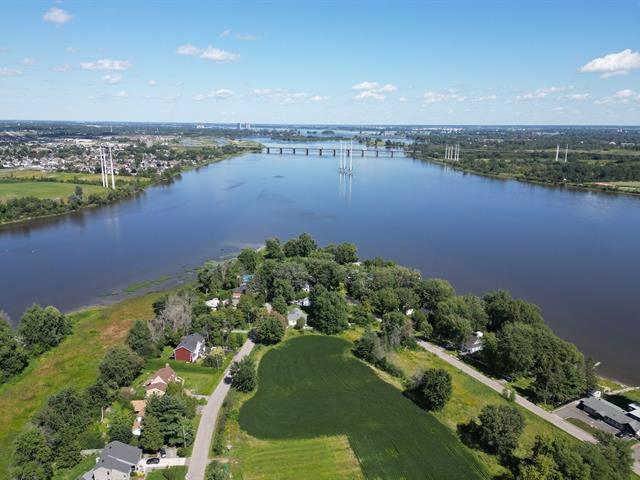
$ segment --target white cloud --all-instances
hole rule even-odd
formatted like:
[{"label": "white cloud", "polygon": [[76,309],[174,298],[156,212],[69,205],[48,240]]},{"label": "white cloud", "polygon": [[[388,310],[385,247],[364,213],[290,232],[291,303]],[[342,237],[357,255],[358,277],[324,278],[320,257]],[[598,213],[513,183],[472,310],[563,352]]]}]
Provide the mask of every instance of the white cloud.
[{"label": "white cloud", "polygon": [[55,7],[51,7],[42,17],[44,21],[50,22],[55,24],[61,26],[70,21],[73,17],[69,13],[62,9]]},{"label": "white cloud", "polygon": [[363,81],[352,86],[351,88],[354,90],[370,90],[375,89],[379,87],[379,83],[375,82]]},{"label": "white cloud", "polygon": [[69,46],[65,48],[65,51],[69,53],[77,53],[78,51],[78,49],[74,47],[70,46]]},{"label": "white cloud", "polygon": [[123,71],[128,69],[133,66],[129,61],[125,61],[106,59],[102,59],[92,62],[85,62],[81,63],[81,68],[85,70],[96,71],[104,70],[107,71]]},{"label": "white cloud", "polygon": [[629,88],[618,91],[613,95],[595,101],[596,104],[626,104],[632,101],[640,102],[640,94]]},{"label": "white cloud", "polygon": [[404,96],[402,96],[398,98],[398,101],[401,102],[406,102],[407,100],[408,99]]},{"label": "white cloud", "polygon": [[118,98],[126,98],[128,97],[128,93],[126,91],[122,90],[116,94],[117,99]]},{"label": "white cloud", "polygon": [[22,71],[18,69],[8,68],[4,68],[0,67],[0,76],[8,77],[11,76],[17,76],[22,75]]},{"label": "white cloud", "polygon": [[319,102],[327,100],[328,98],[327,96],[315,95],[311,97],[310,100],[314,102]]},{"label": "white cloud", "polygon": [[426,103],[435,103],[449,101],[464,101],[467,97],[458,93],[455,89],[450,89],[445,92],[428,91],[423,94],[423,98]]},{"label": "white cloud", "polygon": [[534,91],[529,91],[515,97],[515,99],[519,101],[522,100],[528,100],[541,99],[546,97],[550,94],[560,92],[565,90],[565,87],[549,87],[547,88],[540,88]]},{"label": "white cloud", "polygon": [[219,36],[222,38],[227,37],[231,35],[231,30],[229,29],[227,29],[222,32],[221,32]]},{"label": "white cloud", "polygon": [[64,64],[60,65],[53,67],[53,71],[55,72],[59,72],[60,73],[70,71],[72,67],[68,64]]},{"label": "white cloud", "polygon": [[586,100],[591,97],[589,93],[575,93],[577,94],[572,94],[566,95],[565,99],[566,98],[570,100],[577,101],[581,101]]},{"label": "white cloud", "polygon": [[154,79],[150,80],[146,83],[150,86],[155,87],[157,84],[156,80],[152,80]]},{"label": "white cloud", "polygon": [[102,77],[102,79],[104,82],[112,85],[120,83],[123,77],[119,74],[107,74]]},{"label": "white cloud", "polygon": [[355,96],[354,99],[359,100],[370,99],[379,100],[383,100],[387,97],[383,94],[394,92],[398,89],[395,85],[387,83],[388,84],[381,85],[377,82],[364,81],[351,86],[352,90],[360,91],[360,93]]},{"label": "white cloud", "polygon": [[236,93],[229,89],[222,88],[215,90],[211,91],[205,94],[201,94],[194,96],[194,100],[201,101],[206,99],[215,98],[228,98],[234,95]]},{"label": "white cloud", "polygon": [[386,98],[384,94],[379,93],[374,90],[366,90],[362,91],[353,98],[357,100],[372,99],[379,100],[383,100]]},{"label": "white cloud", "polygon": [[200,58],[218,63],[228,62],[237,60],[240,56],[238,54],[219,49],[211,46],[209,46],[201,53]]},{"label": "white cloud", "polygon": [[197,47],[193,45],[189,44],[185,44],[178,47],[176,51],[177,55],[185,55],[190,56],[197,55],[201,53],[201,50]]},{"label": "white cloud", "polygon": [[37,63],[35,59],[31,58],[25,58],[20,62],[25,66],[32,66],[36,64]]},{"label": "white cloud", "polygon": [[272,93],[272,89],[268,88],[265,88],[261,89],[254,89],[253,92],[254,95],[263,96]]},{"label": "white cloud", "polygon": [[475,97],[472,98],[471,101],[476,102],[492,101],[497,99],[497,95],[493,94],[488,94],[490,95],[483,95]]},{"label": "white cloud", "polygon": [[601,78],[607,78],[612,76],[628,74],[631,70],[640,69],[640,53],[631,51],[631,49],[626,49],[620,52],[608,54],[603,57],[596,58],[581,67],[580,71],[584,73],[601,73]]}]

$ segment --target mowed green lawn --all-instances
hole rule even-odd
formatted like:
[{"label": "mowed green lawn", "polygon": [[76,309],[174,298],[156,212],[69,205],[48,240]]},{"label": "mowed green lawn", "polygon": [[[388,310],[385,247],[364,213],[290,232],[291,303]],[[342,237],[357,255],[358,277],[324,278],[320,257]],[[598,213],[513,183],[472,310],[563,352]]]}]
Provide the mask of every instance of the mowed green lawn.
[{"label": "mowed green lawn", "polygon": [[[452,432],[437,420],[432,414],[425,412],[404,396],[400,390],[380,379],[374,371],[351,355],[352,342],[339,338],[311,335],[288,340],[265,354],[259,365],[259,385],[256,394],[243,405],[239,413],[239,426],[250,435],[262,440],[302,440],[345,435],[360,464],[365,477],[375,479],[467,479],[488,478],[487,473]],[[282,477],[287,477],[288,455],[282,455],[272,461],[278,462]],[[333,471],[334,478],[344,478],[340,471]],[[317,478],[310,471],[304,478]],[[310,450],[309,462],[313,454]]]},{"label": "mowed green lawn", "polygon": [[[33,181],[21,181],[20,182],[0,183],[0,201],[5,201],[14,198],[33,196],[42,199],[48,198],[53,199],[66,199],[75,192],[76,184],[70,183]],[[79,186],[83,189],[83,195],[96,194],[106,194],[107,190],[97,185],[88,185],[84,184]]]}]

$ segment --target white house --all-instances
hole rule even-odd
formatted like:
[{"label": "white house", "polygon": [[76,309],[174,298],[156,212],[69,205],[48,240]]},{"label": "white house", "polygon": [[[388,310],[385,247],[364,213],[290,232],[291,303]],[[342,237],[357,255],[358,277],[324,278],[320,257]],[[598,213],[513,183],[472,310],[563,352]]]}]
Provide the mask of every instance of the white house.
[{"label": "white house", "polygon": [[206,305],[212,310],[217,310],[221,303],[220,299],[216,297],[217,298],[214,298],[205,302],[205,306]]},{"label": "white house", "polygon": [[295,327],[297,324],[298,319],[303,318],[306,324],[307,314],[298,308],[296,308],[291,312],[287,315],[287,319],[289,327]]},{"label": "white house", "polygon": [[465,354],[473,354],[478,352],[482,350],[484,346],[484,342],[482,338],[483,337],[483,333],[479,331],[473,333],[468,337],[466,341],[461,347],[461,352]]}]

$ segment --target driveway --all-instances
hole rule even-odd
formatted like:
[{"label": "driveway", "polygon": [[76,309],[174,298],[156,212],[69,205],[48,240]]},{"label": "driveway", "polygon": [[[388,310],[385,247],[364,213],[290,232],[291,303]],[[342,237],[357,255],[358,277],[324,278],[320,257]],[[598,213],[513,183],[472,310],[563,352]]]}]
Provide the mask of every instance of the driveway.
[{"label": "driveway", "polygon": [[[230,384],[224,382],[228,375],[229,367],[224,373],[220,382],[208,400],[207,404],[204,408],[195,439],[191,458],[189,464],[188,476],[189,480],[204,480],[205,472],[209,459],[209,455],[213,433],[215,428],[218,415],[223,402],[230,388]],[[232,361],[237,361],[249,354],[255,345],[252,340],[248,339],[234,357]]]},{"label": "driveway", "polygon": [[574,418],[582,421],[592,427],[611,434],[616,435],[619,431],[603,421],[594,418],[578,407],[580,400],[576,400],[555,410],[554,413],[564,419]]},{"label": "driveway", "polygon": [[142,459],[139,464],[141,471],[148,472],[152,470],[159,469],[167,468],[175,466],[182,466],[187,464],[187,458],[176,457],[170,458],[166,458],[160,458],[160,463],[153,465],[148,465],[145,463],[147,459]]},{"label": "driveway", "polygon": [[[448,353],[443,349],[430,343],[423,341],[418,341],[419,345],[426,350],[434,354],[448,363],[458,369],[499,393],[502,394],[504,387],[501,383],[486,376]],[[519,405],[580,440],[588,442],[595,443],[596,441],[593,436],[563,419],[554,413],[550,413],[517,394],[516,401]]]}]

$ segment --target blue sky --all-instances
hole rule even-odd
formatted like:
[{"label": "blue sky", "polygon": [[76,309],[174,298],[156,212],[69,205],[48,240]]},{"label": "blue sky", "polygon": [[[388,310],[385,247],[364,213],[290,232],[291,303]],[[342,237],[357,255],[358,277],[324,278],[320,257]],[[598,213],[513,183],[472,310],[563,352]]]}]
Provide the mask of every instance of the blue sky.
[{"label": "blue sky", "polygon": [[209,1],[15,1],[0,5],[0,118],[72,120],[399,124],[640,124],[640,2],[592,1],[381,1],[339,0]]}]

